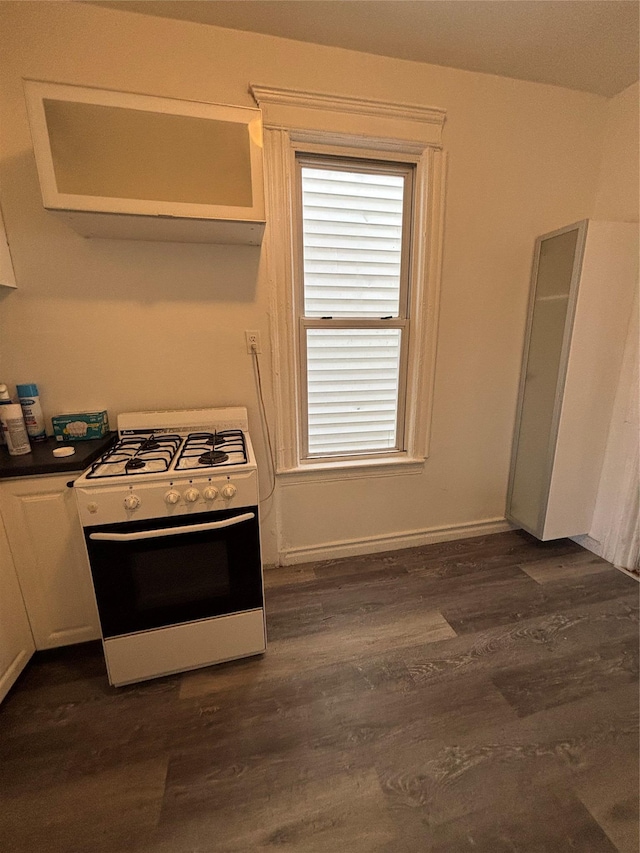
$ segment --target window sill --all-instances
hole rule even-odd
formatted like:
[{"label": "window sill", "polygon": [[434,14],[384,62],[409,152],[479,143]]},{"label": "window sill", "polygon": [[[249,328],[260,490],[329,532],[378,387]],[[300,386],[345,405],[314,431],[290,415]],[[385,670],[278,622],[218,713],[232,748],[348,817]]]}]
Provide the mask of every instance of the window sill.
[{"label": "window sill", "polygon": [[279,480],[285,485],[314,481],[328,482],[338,480],[345,480],[414,474],[423,473],[425,462],[424,457],[411,457],[405,455],[392,457],[363,459],[358,461],[349,460],[341,461],[317,461],[301,464],[295,468],[278,470],[277,475]]}]

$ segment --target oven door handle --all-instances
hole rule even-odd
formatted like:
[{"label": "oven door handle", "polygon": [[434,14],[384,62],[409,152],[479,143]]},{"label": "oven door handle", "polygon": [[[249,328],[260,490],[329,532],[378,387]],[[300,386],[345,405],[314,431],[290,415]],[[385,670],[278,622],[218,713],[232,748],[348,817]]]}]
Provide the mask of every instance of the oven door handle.
[{"label": "oven door handle", "polygon": [[201,523],[184,527],[179,527],[156,530],[143,531],[132,533],[106,533],[98,532],[89,534],[89,539],[97,541],[129,542],[171,536],[211,531],[230,527],[254,519],[256,515],[252,512],[242,514],[222,521]]}]

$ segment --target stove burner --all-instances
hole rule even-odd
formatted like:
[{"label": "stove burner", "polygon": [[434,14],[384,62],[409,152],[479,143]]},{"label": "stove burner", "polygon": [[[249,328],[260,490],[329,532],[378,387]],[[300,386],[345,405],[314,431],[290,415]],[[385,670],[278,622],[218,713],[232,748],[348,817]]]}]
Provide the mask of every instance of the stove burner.
[{"label": "stove burner", "polygon": [[186,435],[164,433],[128,434],[121,436],[108,452],[93,463],[87,478],[96,479],[116,477],[145,477],[175,471],[197,470],[201,472],[207,467],[239,466],[248,464],[248,453],[242,429],[229,429],[217,431],[193,432]]},{"label": "stove burner", "polygon": [[145,467],[146,464],[144,460],[137,458],[131,458],[126,462],[125,466],[127,470],[134,470],[139,469]]},{"label": "stove burner", "polygon": [[206,452],[199,457],[198,462],[202,465],[214,465],[222,463],[228,460],[228,454],[217,450],[212,450]]}]

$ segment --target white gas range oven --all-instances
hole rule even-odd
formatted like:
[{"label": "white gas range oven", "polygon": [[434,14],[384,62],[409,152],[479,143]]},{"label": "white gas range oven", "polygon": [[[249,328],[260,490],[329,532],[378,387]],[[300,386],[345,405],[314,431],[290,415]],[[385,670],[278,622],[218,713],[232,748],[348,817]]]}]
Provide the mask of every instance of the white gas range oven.
[{"label": "white gas range oven", "polygon": [[73,483],[83,527],[101,626],[109,683],[117,686],[264,652],[266,645],[262,568],[259,533],[257,468],[248,430],[247,410],[240,407],[233,408],[127,413],[118,416],[118,441]]}]

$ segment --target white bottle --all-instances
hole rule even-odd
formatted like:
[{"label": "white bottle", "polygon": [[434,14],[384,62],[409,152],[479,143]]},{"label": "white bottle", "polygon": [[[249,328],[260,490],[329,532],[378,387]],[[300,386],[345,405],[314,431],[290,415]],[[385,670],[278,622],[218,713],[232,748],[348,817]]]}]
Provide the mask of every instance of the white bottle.
[{"label": "white bottle", "polygon": [[10,455],[15,456],[31,453],[31,449],[20,403],[11,403],[6,385],[0,385],[0,421],[7,446]]},{"label": "white bottle", "polygon": [[24,418],[29,438],[33,441],[45,441],[47,437],[44,418],[41,408],[37,385],[34,383],[18,384],[16,387],[18,400],[22,408]]}]

